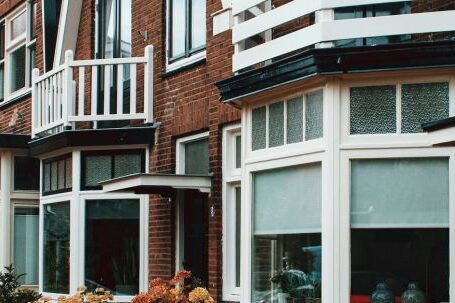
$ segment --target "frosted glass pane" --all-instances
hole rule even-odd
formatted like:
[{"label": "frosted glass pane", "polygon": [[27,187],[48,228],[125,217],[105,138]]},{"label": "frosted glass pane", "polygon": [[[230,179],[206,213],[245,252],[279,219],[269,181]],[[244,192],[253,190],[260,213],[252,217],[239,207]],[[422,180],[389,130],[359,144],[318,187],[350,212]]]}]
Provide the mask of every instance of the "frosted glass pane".
[{"label": "frosted glass pane", "polygon": [[266,106],[258,108],[252,110],[252,150],[257,150],[266,148]]},{"label": "frosted glass pane", "polygon": [[55,161],[51,163],[51,190],[53,191],[58,190],[58,163],[59,162]]},{"label": "frosted glass pane", "polygon": [[209,173],[209,159],[208,138],[203,139],[191,142],[185,144],[185,174],[201,174],[205,175]]},{"label": "frosted glass pane", "polygon": [[127,154],[123,155],[115,155],[114,166],[114,176],[115,178],[132,174],[141,173],[142,171],[142,158],[141,154]]},{"label": "frosted glass pane", "polygon": [[99,182],[104,181],[111,179],[111,156],[108,155],[104,156],[86,156],[86,175],[85,186],[99,186]]},{"label": "frosted glass pane", "polygon": [[298,97],[287,102],[287,144],[295,143],[303,141],[303,101],[302,97]]},{"label": "frosted glass pane", "polygon": [[353,87],[350,91],[350,134],[371,134],[394,133],[396,132],[396,86],[371,86],[369,87]]},{"label": "frosted glass pane", "polygon": [[64,189],[65,187],[65,160],[63,159],[58,161],[58,189]]},{"label": "frosted glass pane", "polygon": [[284,102],[280,102],[278,103],[274,103],[269,106],[269,147],[279,146],[284,144]]},{"label": "frosted glass pane", "polygon": [[236,168],[241,168],[241,136],[236,136],[235,139],[236,149],[235,147],[236,154],[235,156]]},{"label": "frosted glass pane", "polygon": [[66,176],[66,182],[65,187],[67,188],[71,188],[72,186],[72,160],[71,158],[67,158],[65,162],[66,168],[66,172],[65,170]]},{"label": "frosted glass pane", "polygon": [[320,232],[321,226],[321,193],[322,189],[321,178],[321,163],[310,165],[298,166],[267,171],[254,174],[254,235],[283,234],[308,233]]},{"label": "frosted glass pane", "polygon": [[426,84],[408,84],[402,86],[402,133],[415,133],[424,132],[420,125],[423,123],[443,119],[449,117],[449,83],[428,83]]},{"label": "frosted glass pane", "polygon": [[429,159],[357,160],[351,162],[351,223],[354,228],[429,227],[448,227],[449,219],[449,172],[448,159],[442,158],[433,158]]},{"label": "frosted glass pane", "polygon": [[44,167],[44,192],[46,192],[50,191],[50,175],[51,165],[49,164],[45,164]]},{"label": "frosted glass pane", "polygon": [[310,140],[324,137],[323,136],[323,90],[314,92],[307,95],[306,104],[306,117],[305,128],[306,140]]}]

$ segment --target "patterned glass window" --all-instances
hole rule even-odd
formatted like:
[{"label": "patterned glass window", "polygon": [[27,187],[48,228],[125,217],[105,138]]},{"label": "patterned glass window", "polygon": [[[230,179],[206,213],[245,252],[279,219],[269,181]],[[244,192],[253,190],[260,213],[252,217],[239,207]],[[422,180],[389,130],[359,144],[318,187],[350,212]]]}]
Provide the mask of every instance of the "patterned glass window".
[{"label": "patterned glass window", "polygon": [[298,97],[287,101],[287,144],[301,142],[303,141],[303,101],[302,97]]},{"label": "patterned glass window", "polygon": [[308,94],[307,93],[305,115],[306,119],[305,124],[305,134],[306,140],[310,140],[319,138],[323,137],[323,91],[321,90],[319,91]]},{"label": "patterned glass window", "polygon": [[284,102],[280,102],[269,105],[269,147],[279,146],[284,144]]},{"label": "patterned glass window", "polygon": [[72,163],[71,154],[63,156],[46,160],[43,161],[43,185],[42,190],[44,195],[54,194],[64,192],[71,191],[72,185]]},{"label": "patterned glass window", "polygon": [[264,106],[252,110],[252,149],[257,150],[266,148],[266,133],[267,129],[266,118],[266,107]]}]

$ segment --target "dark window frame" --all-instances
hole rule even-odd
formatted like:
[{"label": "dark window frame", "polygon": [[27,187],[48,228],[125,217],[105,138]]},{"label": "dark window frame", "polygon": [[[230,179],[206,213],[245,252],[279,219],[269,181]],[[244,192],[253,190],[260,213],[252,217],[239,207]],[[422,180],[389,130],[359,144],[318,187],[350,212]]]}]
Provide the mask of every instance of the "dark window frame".
[{"label": "dark window frame", "polygon": [[172,63],[184,58],[187,58],[206,49],[207,41],[207,37],[206,37],[204,45],[194,48],[191,47],[192,37],[192,0],[185,0],[185,15],[186,19],[185,26],[185,52],[180,54],[174,55],[173,52],[173,45],[172,41],[173,33],[173,0],[168,0],[169,7],[168,16],[168,46],[169,44],[168,53],[168,63]]},{"label": "dark window frame", "polygon": [[81,191],[102,190],[102,186],[89,186],[85,185],[87,176],[86,171],[86,162],[87,156],[111,156],[110,162],[111,168],[111,179],[115,178],[115,172],[114,168],[115,162],[115,156],[120,155],[132,155],[132,154],[141,156],[141,173],[145,173],[145,149],[128,149],[126,150],[112,150],[94,151],[90,151],[82,152],[81,157],[81,176],[80,189]]},{"label": "dark window frame", "polygon": [[[71,187],[66,187],[67,182],[66,177],[67,176],[66,172],[67,164],[66,166],[66,161],[70,160],[72,164],[72,155],[70,154],[66,154],[64,155],[48,159],[42,161],[42,177],[41,188],[42,196],[46,196],[58,194],[60,193],[71,192],[73,185],[71,181]],[[57,174],[59,173],[58,170],[58,163],[60,160],[64,160],[65,162],[63,174],[65,188],[61,189],[54,190],[50,189],[49,191],[45,191],[45,167],[48,163],[49,164],[51,165],[49,176],[49,181],[51,185],[52,180],[52,163],[57,162]],[[57,182],[57,188],[58,186],[58,180]],[[57,176],[57,181],[58,179],[58,174]]]}]

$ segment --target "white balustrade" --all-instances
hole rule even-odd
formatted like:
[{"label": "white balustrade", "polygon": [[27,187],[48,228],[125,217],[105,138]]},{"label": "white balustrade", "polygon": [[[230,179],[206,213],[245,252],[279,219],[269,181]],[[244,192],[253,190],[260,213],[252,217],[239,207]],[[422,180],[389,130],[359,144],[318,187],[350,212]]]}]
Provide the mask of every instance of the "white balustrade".
[{"label": "white balustrade", "polygon": [[[45,74],[39,76],[39,70],[34,68],[32,86],[32,136],[35,138],[41,135],[55,133],[65,129],[75,129],[77,122],[89,122],[95,128],[100,121],[141,120],[145,123],[153,123],[153,46],[147,46],[143,57],[84,60],[74,60],[72,51],[67,51],[64,64]],[[138,91],[143,92],[143,103],[137,101]],[[143,78],[138,76],[138,69],[143,71]],[[125,85],[130,85],[128,90]],[[143,66],[141,70],[137,68]]]}]

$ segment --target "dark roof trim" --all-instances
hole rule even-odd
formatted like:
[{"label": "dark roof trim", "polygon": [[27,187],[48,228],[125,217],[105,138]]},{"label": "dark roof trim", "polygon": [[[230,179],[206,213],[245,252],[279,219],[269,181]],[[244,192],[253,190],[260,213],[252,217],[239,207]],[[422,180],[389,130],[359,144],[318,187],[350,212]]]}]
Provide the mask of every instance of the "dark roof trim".
[{"label": "dark roof trim", "polygon": [[[443,129],[452,127],[455,127],[455,117],[451,117],[444,119],[430,122],[422,124],[422,127],[424,131],[431,132]],[[454,128],[454,132],[455,132],[455,128]]]},{"label": "dark roof trim", "polygon": [[111,129],[78,130],[64,131],[57,134],[34,140],[29,143],[30,149],[30,153],[35,156],[67,147],[90,146],[125,145],[144,144],[154,144],[155,136],[156,124],[151,126],[146,126],[125,128]]},{"label": "dark roof trim", "polygon": [[27,149],[29,148],[28,143],[30,142],[31,138],[31,137],[27,135],[11,134],[0,134],[0,148],[4,148],[9,149],[9,148],[14,149]]},{"label": "dark roof trim", "polygon": [[325,48],[305,50],[299,54],[277,61],[269,65],[242,73],[220,81],[216,83],[221,95],[223,102],[228,103],[247,96],[279,86],[316,76],[350,73],[358,73],[442,67],[455,67],[455,41],[447,41],[399,44],[375,46],[367,46],[347,48]]}]

